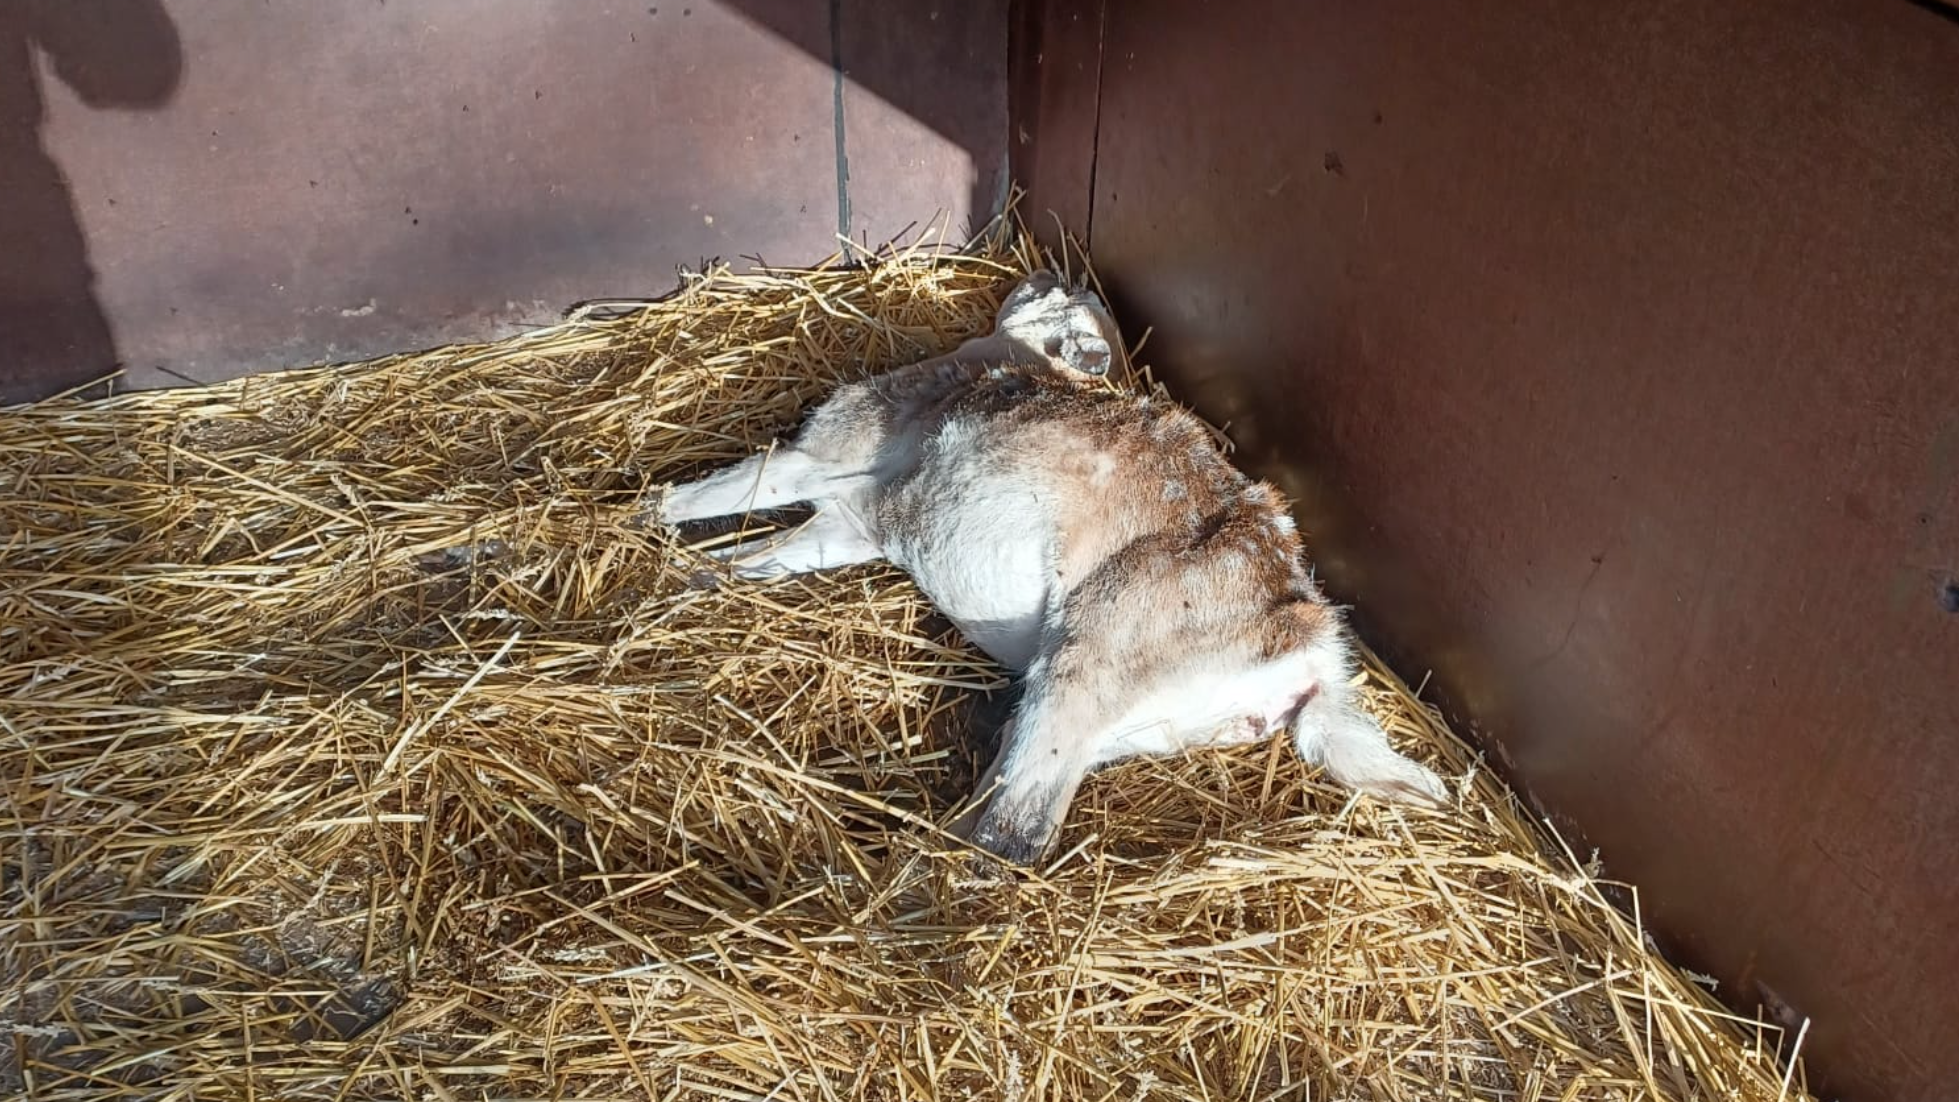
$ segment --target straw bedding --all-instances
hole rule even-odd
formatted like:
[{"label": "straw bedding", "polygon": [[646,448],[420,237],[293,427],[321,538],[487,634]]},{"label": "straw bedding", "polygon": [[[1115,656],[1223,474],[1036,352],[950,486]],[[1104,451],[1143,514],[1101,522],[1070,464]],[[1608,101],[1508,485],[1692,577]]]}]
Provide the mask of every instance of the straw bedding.
[{"label": "straw bedding", "polygon": [[653,488],[763,444],[836,379],[918,358],[983,329],[1027,256],[993,240],[954,257],[909,253],[811,271],[694,277],[670,300],[484,345],[87,403],[60,401],[0,415],[0,1089],[39,1098],[1279,1099],[1764,1099],[1805,1097],[1775,1058],[1787,1037],[1723,1015],[1708,995],[1650,952],[1639,930],[1402,683],[1373,666],[1366,691],[1398,742],[1456,779],[1461,807],[1435,815],[1353,801],[1297,761],[1286,742],[1115,767],[1085,786],[1053,865],[1009,884],[974,883],[938,824],[970,783],[1007,699],[1000,674],[933,617],[899,573],[878,567],[763,586],[714,581],[674,538],[632,523]]}]

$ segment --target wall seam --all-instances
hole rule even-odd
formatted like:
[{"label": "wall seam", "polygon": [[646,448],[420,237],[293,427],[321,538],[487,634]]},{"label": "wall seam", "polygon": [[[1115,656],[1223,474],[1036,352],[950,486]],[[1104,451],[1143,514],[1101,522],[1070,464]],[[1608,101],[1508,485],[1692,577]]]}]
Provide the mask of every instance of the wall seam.
[{"label": "wall seam", "polygon": [[831,62],[833,81],[833,122],[837,203],[837,236],[848,241],[851,231],[851,204],[849,194],[849,174],[846,133],[845,74],[842,45],[842,0],[830,0],[829,11]]}]

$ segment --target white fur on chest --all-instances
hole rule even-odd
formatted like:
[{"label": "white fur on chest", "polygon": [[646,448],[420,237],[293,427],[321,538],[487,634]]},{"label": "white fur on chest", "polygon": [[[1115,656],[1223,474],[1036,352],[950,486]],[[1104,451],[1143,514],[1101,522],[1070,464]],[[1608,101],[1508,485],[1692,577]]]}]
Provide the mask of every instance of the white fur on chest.
[{"label": "white fur on chest", "polygon": [[886,557],[906,571],[930,602],[974,644],[1009,670],[1024,671],[1037,653],[1055,599],[1056,533],[1040,482],[1023,471],[994,465],[969,437],[984,428],[956,419],[926,448],[911,476],[889,490],[879,508],[880,518],[907,517],[907,521],[890,524],[883,538]]}]

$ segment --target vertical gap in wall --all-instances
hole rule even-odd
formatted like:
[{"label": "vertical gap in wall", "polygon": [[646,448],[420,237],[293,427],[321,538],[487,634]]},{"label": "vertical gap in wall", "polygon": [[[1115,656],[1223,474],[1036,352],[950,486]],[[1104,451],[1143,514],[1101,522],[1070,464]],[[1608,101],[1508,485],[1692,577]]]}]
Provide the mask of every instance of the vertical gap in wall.
[{"label": "vertical gap in wall", "polygon": [[1041,75],[1048,4],[1040,0],[1010,0],[1006,48],[1007,54],[1006,141],[1002,187],[1003,199],[1010,199],[1016,187],[1033,190],[1038,169],[1040,147],[1037,138],[1041,117]]},{"label": "vertical gap in wall", "polygon": [[1096,72],[1094,88],[1094,113],[1092,122],[1087,208],[1082,243],[1084,250],[1091,249],[1097,191],[1097,171],[1099,163],[1099,135],[1102,110],[1102,85],[1105,68],[1108,13],[1108,0],[1098,2],[1096,52]]},{"label": "vertical gap in wall", "polygon": [[849,176],[846,137],[845,104],[845,76],[842,46],[842,0],[830,0],[829,17],[831,64],[833,75],[833,104],[837,209],[837,235],[847,240],[851,231],[851,208],[849,196]]},{"label": "vertical gap in wall", "polygon": [[[979,209],[976,203],[968,215],[970,225],[969,240],[990,229],[1001,217],[1012,194],[1015,178],[1017,113],[1015,109],[1019,74],[1014,52],[1020,43],[1020,26],[1023,4],[1008,0],[1007,15],[1002,28],[1003,86],[1001,123],[1003,138],[999,174],[985,210]],[[979,158],[976,154],[971,157],[975,178],[974,195],[979,195],[978,181],[984,176]]]}]

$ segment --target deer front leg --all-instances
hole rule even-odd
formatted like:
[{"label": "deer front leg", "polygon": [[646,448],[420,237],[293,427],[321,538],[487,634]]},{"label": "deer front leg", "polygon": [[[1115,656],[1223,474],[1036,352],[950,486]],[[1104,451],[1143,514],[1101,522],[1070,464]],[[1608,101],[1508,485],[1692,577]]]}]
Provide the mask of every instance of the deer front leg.
[{"label": "deer front leg", "polygon": [[785,445],[751,456],[694,481],[673,486],[663,495],[658,508],[658,521],[667,526],[795,504],[832,491],[832,482],[851,473],[821,462],[800,449]]},{"label": "deer front leg", "polygon": [[731,564],[735,575],[746,580],[764,580],[882,560],[883,549],[868,535],[845,504],[828,503],[807,522],[791,530],[762,537],[708,552],[711,558]]},{"label": "deer front leg", "polygon": [[869,489],[875,481],[872,473],[888,432],[889,409],[871,386],[858,384],[844,386],[813,411],[792,441],[779,441],[771,448],[690,483],[670,487],[657,508],[660,521],[668,526],[822,499],[842,498]]}]

